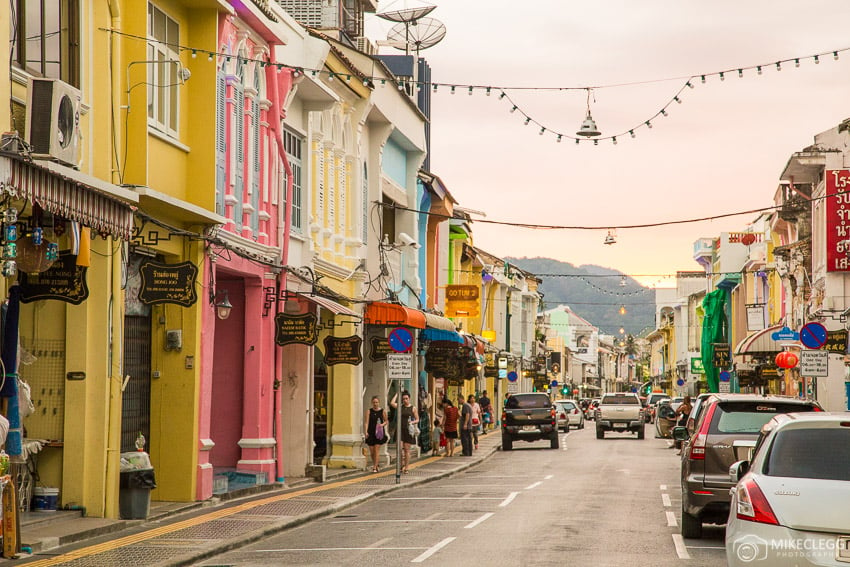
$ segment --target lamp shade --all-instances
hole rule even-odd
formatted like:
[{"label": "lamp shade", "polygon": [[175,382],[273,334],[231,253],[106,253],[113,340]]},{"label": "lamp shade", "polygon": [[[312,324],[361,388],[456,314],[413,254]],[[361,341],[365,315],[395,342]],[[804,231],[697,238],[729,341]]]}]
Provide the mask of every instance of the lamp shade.
[{"label": "lamp shade", "polygon": [[25,273],[31,274],[44,272],[53,265],[54,260],[49,260],[47,253],[49,242],[44,238],[39,245],[34,244],[31,237],[26,237],[17,241],[17,255],[15,259],[19,270]]}]

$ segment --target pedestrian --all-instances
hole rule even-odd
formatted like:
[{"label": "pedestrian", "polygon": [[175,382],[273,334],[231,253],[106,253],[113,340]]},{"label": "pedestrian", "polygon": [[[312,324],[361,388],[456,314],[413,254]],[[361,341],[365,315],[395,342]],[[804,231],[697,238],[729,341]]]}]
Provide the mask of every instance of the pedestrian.
[{"label": "pedestrian", "polygon": [[[404,475],[409,472],[410,454],[411,445],[416,444],[416,435],[418,431],[418,426],[419,418],[417,408],[411,404],[409,391],[404,390],[401,395],[402,407],[400,408],[401,414],[401,427],[400,438],[402,442],[401,471]],[[390,404],[392,407],[397,408],[397,402],[398,394],[395,394]]]},{"label": "pedestrian", "polygon": [[491,401],[487,395],[487,391],[484,390],[478,400],[479,405],[482,413],[482,434],[486,435],[489,428],[493,421],[492,418],[493,414],[491,405]]},{"label": "pedestrian", "polygon": [[[677,425],[686,427],[689,415],[692,409],[691,397],[687,394],[684,398],[682,403],[677,407],[674,418],[678,420]],[[678,450],[676,454],[681,455],[682,447],[682,441],[675,441],[675,446]]]},{"label": "pedestrian", "polygon": [[379,454],[380,446],[386,443],[388,439],[387,427],[388,423],[386,412],[384,408],[381,408],[379,396],[373,396],[371,400],[371,406],[364,415],[364,429],[366,432],[365,442],[369,449],[373,465],[372,472],[379,472]]},{"label": "pedestrian", "polygon": [[431,432],[431,442],[432,456],[438,456],[440,449],[440,447],[445,446],[445,437],[441,428],[439,419],[435,419],[433,425]]},{"label": "pedestrian", "polygon": [[458,402],[461,407],[460,414],[460,425],[459,425],[461,441],[462,453],[463,456],[472,456],[472,408],[470,404],[465,401],[462,395],[458,397]]},{"label": "pedestrian", "polygon": [[479,429],[481,428],[482,418],[481,408],[474,395],[470,394],[467,399],[467,403],[471,406],[471,428],[473,445],[476,451],[478,448],[478,441]]},{"label": "pedestrian", "polygon": [[458,437],[458,428],[459,412],[450,399],[446,398],[443,402],[444,421],[443,425],[445,437],[447,438],[447,451],[446,456],[450,457],[454,455],[455,441]]}]

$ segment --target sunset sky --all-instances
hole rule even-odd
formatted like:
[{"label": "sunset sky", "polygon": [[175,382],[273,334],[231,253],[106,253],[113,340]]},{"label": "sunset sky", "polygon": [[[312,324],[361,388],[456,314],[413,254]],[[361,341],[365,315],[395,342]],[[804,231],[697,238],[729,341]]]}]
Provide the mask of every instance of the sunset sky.
[{"label": "sunset sky", "polygon": [[[536,0],[532,2],[497,0],[445,0],[428,16],[446,24],[446,38],[421,54],[430,63],[434,83],[492,86],[490,97],[482,90],[438,88],[432,99],[432,171],[441,177],[461,206],[486,213],[486,220],[532,224],[604,228],[593,230],[538,230],[474,223],[476,245],[498,256],[545,256],[576,264],[596,264],[621,270],[647,285],[668,287],[673,281],[663,276],[700,267],[691,259],[694,240],[744,228],[756,214],[670,226],[617,230],[616,244],[604,245],[608,227],[686,220],[770,207],[781,173],[791,154],[812,143],[814,135],[850,117],[850,51],[831,52],[850,47],[850,3],[840,0],[663,1],[659,0]],[[527,87],[585,87],[592,86],[591,112],[604,138],[635,128],[635,138],[620,135],[615,146],[610,139],[576,144],[572,139],[585,118],[587,90],[542,91]],[[366,30],[372,40],[383,40],[393,24],[369,15]],[[426,4],[413,0],[381,0],[379,12]],[[505,89],[509,98],[499,99],[499,87],[526,87]],[[777,72],[775,61],[789,59]],[[763,64],[762,76],[750,68]],[[387,46],[380,53],[401,53]],[[559,144],[553,131],[565,134]],[[679,104],[672,100],[683,87]],[[667,116],[655,115],[667,105]],[[684,87],[689,76],[695,88]],[[523,114],[533,119],[526,127]]]}]

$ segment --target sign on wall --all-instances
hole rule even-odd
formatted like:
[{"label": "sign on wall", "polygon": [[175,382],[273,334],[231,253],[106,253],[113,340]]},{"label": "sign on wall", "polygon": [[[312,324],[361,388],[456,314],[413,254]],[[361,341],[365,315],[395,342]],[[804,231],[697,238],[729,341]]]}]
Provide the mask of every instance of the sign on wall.
[{"label": "sign on wall", "polygon": [[850,210],[850,170],[842,169],[838,170],[826,170],[826,189],[825,199],[826,207],[826,245],[827,263],[826,268],[828,272],[845,271],[850,271],[850,260],[847,255],[850,250]]},{"label": "sign on wall", "polygon": [[343,337],[341,338],[328,336],[324,338],[325,354],[325,364],[329,366],[340,364],[359,365],[362,361],[361,349],[362,343],[362,338],[358,336]]},{"label": "sign on wall", "polygon": [[730,364],[730,346],[725,343],[713,343],[713,366],[717,368],[727,368]]},{"label": "sign on wall", "polygon": [[477,317],[479,314],[479,307],[480,287],[475,285],[448,285],[446,288],[446,317]]},{"label": "sign on wall", "polygon": [[86,267],[76,266],[76,256],[64,252],[49,269],[41,273],[28,274],[23,272],[19,273],[19,278],[21,289],[21,303],[28,303],[33,301],[50,299],[63,301],[75,305],[80,305],[90,295],[86,282]]},{"label": "sign on wall", "polygon": [[295,344],[314,345],[318,339],[317,316],[311,313],[307,313],[296,315],[288,315],[284,313],[277,313],[275,317],[275,343],[280,346],[284,346],[290,344]]},{"label": "sign on wall", "polygon": [[166,264],[148,260],[141,264],[139,270],[141,278],[141,286],[139,292],[139,299],[146,305],[165,303],[177,304],[186,307],[193,305],[196,301],[195,285],[198,268],[192,263],[188,261],[175,264]]}]

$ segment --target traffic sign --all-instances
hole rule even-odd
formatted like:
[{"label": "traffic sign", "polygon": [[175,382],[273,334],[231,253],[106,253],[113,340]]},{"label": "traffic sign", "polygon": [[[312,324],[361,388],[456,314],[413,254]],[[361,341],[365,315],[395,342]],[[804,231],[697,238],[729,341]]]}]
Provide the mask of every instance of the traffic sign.
[{"label": "traffic sign", "polygon": [[730,380],[731,376],[730,372],[726,371],[722,371],[724,372],[720,372],[719,377],[720,381],[725,382],[731,381]]},{"label": "traffic sign", "polygon": [[677,386],[681,386],[680,387],[685,385],[685,381],[681,378],[677,380]]},{"label": "traffic sign", "polygon": [[806,324],[801,328],[799,333],[802,344],[811,349],[820,349],[826,343],[827,337],[827,330],[824,325],[818,322],[811,322]]},{"label": "traffic sign", "polygon": [[517,381],[518,377],[517,373],[514,371],[508,372],[507,377],[507,378],[509,382],[513,382]]},{"label": "traffic sign", "polygon": [[558,381],[556,380],[552,380],[550,384],[551,387],[556,388],[558,385]]},{"label": "traffic sign", "polygon": [[782,329],[771,334],[771,338],[776,341],[791,340],[799,340],[799,333],[795,332],[786,326],[782,328]]},{"label": "traffic sign", "polygon": [[412,370],[412,355],[408,353],[402,354],[387,354],[387,364],[388,378],[391,380],[408,380],[411,378]]},{"label": "traffic sign", "polygon": [[810,377],[824,377],[828,376],[828,357],[829,353],[826,351],[801,350],[800,369],[801,376]]},{"label": "traffic sign", "polygon": [[388,339],[388,344],[392,350],[398,353],[402,353],[410,351],[413,344],[413,335],[408,329],[401,327],[396,327],[390,333]]}]

